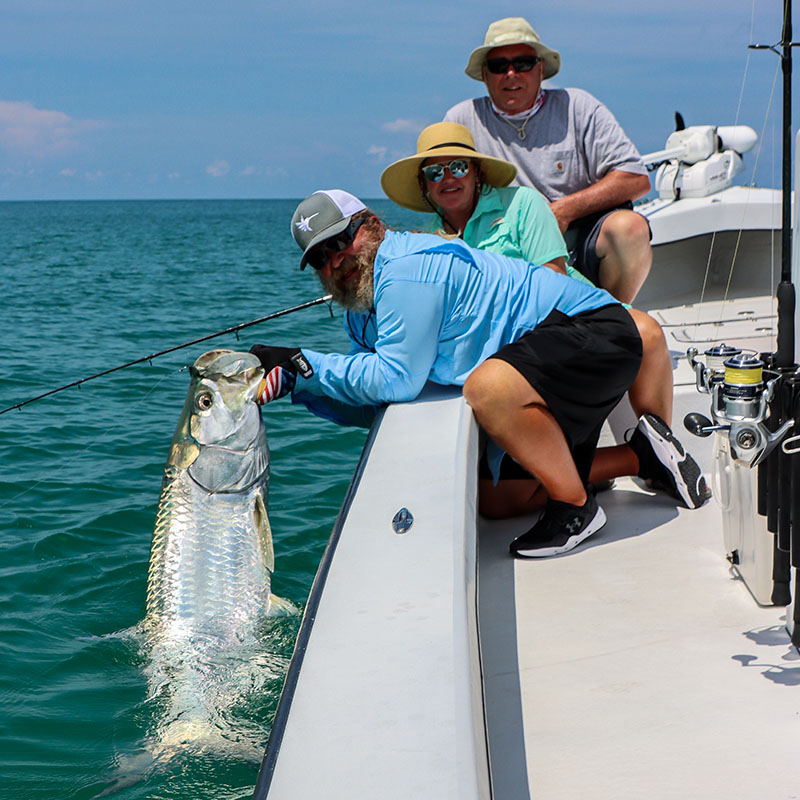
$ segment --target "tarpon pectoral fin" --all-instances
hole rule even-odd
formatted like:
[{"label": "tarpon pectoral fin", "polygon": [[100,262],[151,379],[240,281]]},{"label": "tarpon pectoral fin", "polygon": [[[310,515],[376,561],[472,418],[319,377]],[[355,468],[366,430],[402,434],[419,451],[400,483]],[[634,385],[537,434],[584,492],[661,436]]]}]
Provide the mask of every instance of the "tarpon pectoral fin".
[{"label": "tarpon pectoral fin", "polygon": [[255,529],[258,533],[265,565],[270,572],[274,572],[275,563],[271,529],[265,505],[261,494],[259,493],[255,499],[253,510],[253,516]]},{"label": "tarpon pectoral fin", "polygon": [[268,616],[293,616],[299,614],[299,609],[290,601],[270,593],[269,600],[269,605]]}]

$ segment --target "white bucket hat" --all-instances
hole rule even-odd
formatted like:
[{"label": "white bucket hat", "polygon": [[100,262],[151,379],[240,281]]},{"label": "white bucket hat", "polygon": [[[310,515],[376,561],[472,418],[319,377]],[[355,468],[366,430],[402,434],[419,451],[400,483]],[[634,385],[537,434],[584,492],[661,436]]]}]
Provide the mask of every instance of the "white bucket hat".
[{"label": "white bucket hat", "polygon": [[543,78],[549,78],[558,73],[561,63],[560,53],[544,45],[535,31],[524,18],[512,17],[499,20],[490,24],[486,33],[484,44],[472,51],[465,72],[469,77],[482,82],[483,78],[482,69],[488,52],[495,48],[509,45],[524,44],[531,46],[543,60]]}]

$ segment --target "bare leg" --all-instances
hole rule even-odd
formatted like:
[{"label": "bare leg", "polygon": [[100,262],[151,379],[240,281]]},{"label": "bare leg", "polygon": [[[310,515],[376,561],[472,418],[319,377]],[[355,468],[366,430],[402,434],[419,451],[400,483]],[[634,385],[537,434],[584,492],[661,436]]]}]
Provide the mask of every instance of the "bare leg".
[{"label": "bare leg", "polygon": [[479,422],[493,440],[541,482],[549,498],[580,506],[586,502],[586,493],[563,433],[540,395],[514,367],[498,359],[489,359],[473,371],[464,386],[464,395]]},{"label": "bare leg", "polygon": [[590,483],[596,483],[624,476],[637,476],[639,468],[639,459],[627,443],[601,448],[596,451],[592,464],[589,477]]},{"label": "bare leg", "polygon": [[649,227],[646,220],[636,212],[628,210],[619,210],[610,215],[603,223],[597,240],[596,251],[600,260],[599,277],[599,284],[622,302],[631,303],[646,279],[652,262]]},{"label": "bare leg", "polygon": [[533,478],[527,479],[502,479],[495,485],[491,479],[480,479],[478,483],[479,507],[482,515],[488,518],[499,519],[519,516],[544,506],[547,500],[547,496],[539,481]]},{"label": "bare leg", "polygon": [[656,414],[671,426],[673,405],[673,377],[672,362],[663,332],[658,322],[648,314],[635,308],[629,310],[637,326],[643,345],[643,354],[641,366],[638,375],[629,390],[629,400],[637,417],[647,413]]}]

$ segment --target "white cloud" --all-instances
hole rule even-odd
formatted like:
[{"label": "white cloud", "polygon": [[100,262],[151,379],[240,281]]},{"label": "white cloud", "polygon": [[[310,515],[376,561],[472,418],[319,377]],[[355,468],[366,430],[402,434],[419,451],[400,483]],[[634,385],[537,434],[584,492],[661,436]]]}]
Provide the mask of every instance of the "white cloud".
[{"label": "white cloud", "polygon": [[171,172],[167,174],[167,178],[171,181],[175,181],[180,179],[181,177],[180,173],[176,172]]},{"label": "white cloud", "polygon": [[391,122],[382,123],[382,129],[392,133],[410,133],[418,134],[427,124],[426,120],[416,119],[405,119],[399,118]]},{"label": "white cloud", "polygon": [[222,159],[218,159],[207,166],[206,171],[211,177],[217,178],[226,176],[230,171],[230,166],[228,162]]},{"label": "white cloud", "polygon": [[252,165],[247,165],[240,173],[239,175],[247,177],[259,174],[260,170]]},{"label": "white cloud", "polygon": [[76,174],[76,170],[71,168],[65,168],[59,171],[59,175],[66,177],[72,177]]},{"label": "white cloud", "polygon": [[75,120],[65,113],[60,111],[39,109],[29,102],[6,101],[0,100],[0,147],[12,153],[38,157],[45,157],[73,149],[78,146],[80,136],[87,131],[103,126],[103,123],[90,120]]},{"label": "white cloud", "polygon": [[386,155],[388,151],[388,147],[384,146],[372,145],[367,150],[367,155],[376,156],[380,160],[385,159]]}]

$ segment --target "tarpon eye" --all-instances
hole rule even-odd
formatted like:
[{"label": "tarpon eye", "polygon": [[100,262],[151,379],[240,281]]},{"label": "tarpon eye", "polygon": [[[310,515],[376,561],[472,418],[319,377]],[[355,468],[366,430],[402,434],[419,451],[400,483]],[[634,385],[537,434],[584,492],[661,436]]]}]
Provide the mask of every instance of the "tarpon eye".
[{"label": "tarpon eye", "polygon": [[197,409],[201,411],[205,411],[212,407],[213,403],[213,395],[209,392],[203,392],[196,397],[195,404]]}]

